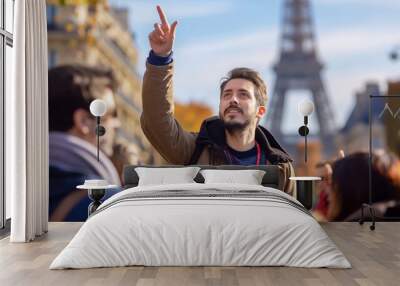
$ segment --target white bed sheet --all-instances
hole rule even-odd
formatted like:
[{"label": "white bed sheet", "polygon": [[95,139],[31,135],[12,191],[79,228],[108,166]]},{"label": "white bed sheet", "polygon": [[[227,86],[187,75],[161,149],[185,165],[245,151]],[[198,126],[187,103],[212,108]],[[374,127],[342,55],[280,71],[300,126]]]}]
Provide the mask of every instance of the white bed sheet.
[{"label": "white bed sheet", "polygon": [[71,241],[50,265],[50,269],[105,267],[136,265],[155,266],[278,266],[311,267],[352,268],[348,261],[313,217],[293,206],[274,199],[223,197],[195,197],[147,198],[128,200],[122,200],[140,192],[177,190],[205,192],[209,189],[221,191],[260,190],[268,194],[285,198],[293,203],[301,205],[297,200],[279,190],[262,186],[231,184],[206,184],[191,183],[185,184],[134,187],[123,191],[110,198],[99,207],[98,213],[88,219]]}]

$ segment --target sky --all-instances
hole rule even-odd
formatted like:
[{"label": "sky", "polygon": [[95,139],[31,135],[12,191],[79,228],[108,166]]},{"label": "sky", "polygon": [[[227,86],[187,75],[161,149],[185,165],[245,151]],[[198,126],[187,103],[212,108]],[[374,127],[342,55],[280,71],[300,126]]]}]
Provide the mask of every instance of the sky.
[{"label": "sky", "polygon": [[[278,61],[283,0],[254,0],[250,1],[230,0],[184,0],[108,0],[113,6],[130,8],[130,27],[135,35],[135,41],[139,51],[138,72],[143,75],[145,68],[145,62],[149,51],[148,34],[152,31],[154,23],[159,22],[156,5],[161,5],[170,23],[178,19],[174,49],[175,74],[174,80],[175,100],[184,103],[195,101],[208,104],[217,115],[219,100],[219,81],[232,68],[242,66],[253,68],[259,71],[266,82],[271,97],[275,78],[271,66]],[[339,129],[345,123],[355,103],[354,93],[363,89],[367,81],[373,81],[379,83],[385,93],[388,80],[400,79],[400,62],[389,61],[388,53],[400,44],[400,0],[316,0],[311,1],[318,56],[325,68],[322,75],[335,117],[334,121]],[[303,121],[297,111],[297,105],[303,98],[310,98],[310,93],[300,91],[289,93],[288,101],[285,107],[283,127],[284,132],[294,132]],[[311,116],[310,130],[319,129],[314,116]]]}]

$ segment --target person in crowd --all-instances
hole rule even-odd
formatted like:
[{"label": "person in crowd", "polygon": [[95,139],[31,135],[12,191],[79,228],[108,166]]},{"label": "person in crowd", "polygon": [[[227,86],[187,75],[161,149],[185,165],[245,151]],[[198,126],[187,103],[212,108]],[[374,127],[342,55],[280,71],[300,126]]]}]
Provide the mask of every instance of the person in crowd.
[{"label": "person in crowd", "polygon": [[[328,197],[332,187],[332,168],[333,160],[326,160],[328,161],[323,161],[316,164],[316,170],[317,176],[321,178],[321,180],[317,181],[317,185],[316,190],[318,197],[318,199],[312,211],[314,217],[319,221],[327,221],[327,216],[329,205]],[[336,160],[344,158],[345,155],[343,150],[339,150]]]},{"label": "person in crowd", "polygon": [[318,195],[318,199],[312,211],[314,217],[319,221],[325,221],[326,219],[329,205],[328,198],[331,187],[332,167],[329,162],[321,162],[316,165],[317,176],[321,178],[321,181],[318,180],[316,190]]},{"label": "person in crowd", "polygon": [[[84,221],[87,217],[87,208],[90,202],[86,190],[77,190],[76,186],[84,183],[88,179],[105,179],[110,184],[120,185],[120,176],[108,156],[112,156],[113,146],[115,140],[116,114],[114,100],[114,93],[116,86],[114,78],[111,72],[107,70],[79,65],[65,65],[52,68],[48,74],[49,116],[49,217],[50,221]],[[105,135],[100,137],[100,161],[97,161],[97,138],[95,133],[96,119],[90,112],[90,104],[95,98],[100,98],[106,101],[108,109],[106,114],[102,118],[101,124],[107,129]],[[120,189],[112,189],[107,191],[106,198],[116,193]]]},{"label": "person in crowd", "polygon": [[145,73],[143,79],[142,94],[143,110],[140,121],[143,132],[152,144],[169,163],[185,165],[197,164],[214,165],[232,164],[239,165],[262,165],[271,164],[280,166],[283,189],[286,193],[292,194],[294,189],[294,182],[290,181],[288,177],[295,176],[291,157],[280,145],[271,133],[259,123],[266,113],[267,88],[265,83],[258,72],[250,68],[240,67],[231,70],[221,83],[220,90],[219,116],[215,116],[204,120],[198,133],[185,131],[174,117],[173,88],[173,78],[174,66],[172,49],[177,25],[177,21],[169,24],[166,16],[160,6],[156,6],[161,23],[154,23],[154,29],[149,35],[149,39],[151,50],[147,59]]},{"label": "person in crowd", "polygon": [[[330,192],[328,192],[328,203],[327,219],[330,221],[349,221],[358,220],[361,214],[360,210],[363,203],[369,203],[369,152],[356,152],[336,161],[332,165],[332,179]],[[394,154],[381,150],[372,153],[371,167],[372,189],[372,201],[376,214],[377,218],[400,216],[399,199],[400,201],[400,161]],[[369,215],[369,211],[364,211],[365,215]]]}]

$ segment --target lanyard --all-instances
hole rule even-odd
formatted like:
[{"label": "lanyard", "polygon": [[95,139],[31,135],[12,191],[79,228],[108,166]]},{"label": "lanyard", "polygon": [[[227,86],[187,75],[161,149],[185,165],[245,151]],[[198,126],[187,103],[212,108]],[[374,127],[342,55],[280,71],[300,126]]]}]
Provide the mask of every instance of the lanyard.
[{"label": "lanyard", "polygon": [[260,146],[258,142],[256,142],[257,152],[257,156],[256,165],[258,166],[260,164],[261,154],[261,150]]}]

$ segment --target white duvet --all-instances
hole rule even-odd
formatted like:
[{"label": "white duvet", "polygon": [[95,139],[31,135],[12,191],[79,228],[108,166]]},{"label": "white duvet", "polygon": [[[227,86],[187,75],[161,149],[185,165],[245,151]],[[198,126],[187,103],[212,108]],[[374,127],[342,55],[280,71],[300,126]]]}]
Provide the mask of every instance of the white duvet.
[{"label": "white duvet", "polygon": [[[50,269],[106,267],[135,265],[156,266],[271,266],[351,268],[351,265],[313,217],[309,215],[297,200],[279,190],[255,185],[223,184],[192,184],[163,185],[134,187],[123,191],[106,200],[99,208],[82,226],[76,235],[50,265]],[[221,192],[236,192],[242,196],[229,195],[225,197],[178,195],[186,191],[202,194]],[[157,192],[161,193],[176,190],[178,194],[172,197],[135,197],[139,195]],[[263,191],[268,198],[250,196],[252,191]]]}]

